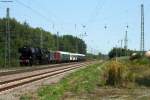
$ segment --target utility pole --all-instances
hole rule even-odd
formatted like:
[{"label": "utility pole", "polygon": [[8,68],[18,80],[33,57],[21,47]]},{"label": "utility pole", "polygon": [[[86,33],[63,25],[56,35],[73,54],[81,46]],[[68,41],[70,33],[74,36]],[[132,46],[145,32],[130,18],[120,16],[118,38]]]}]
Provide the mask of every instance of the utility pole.
[{"label": "utility pole", "polygon": [[[125,52],[125,56],[127,56],[128,44],[128,31],[126,29],[125,33],[124,46]],[[128,30],[128,25],[126,27]]]},{"label": "utility pole", "polygon": [[52,28],[54,34],[55,32],[55,24],[52,24]]},{"label": "utility pole", "polygon": [[7,8],[6,21],[6,28],[5,41],[5,67],[10,66],[10,59],[11,55],[9,54],[11,54],[10,45],[10,31],[9,18],[9,8]]},{"label": "utility pole", "polygon": [[116,59],[115,59],[117,63],[117,58],[118,54],[117,49],[117,44],[116,47]]},{"label": "utility pole", "polygon": [[[82,25],[83,29],[83,32],[85,32],[80,34],[81,39],[83,39],[83,41],[85,36],[86,38],[87,34],[85,30],[86,26],[87,25]],[[82,44],[81,45],[81,50],[84,50],[84,48]],[[79,52],[81,53],[85,53],[86,51],[85,52],[83,51]]]},{"label": "utility pole", "polygon": [[59,51],[59,32],[57,32],[57,51]]},{"label": "utility pole", "polygon": [[8,49],[7,47],[8,51],[8,66],[10,67],[11,52],[10,41],[10,31],[9,18],[10,18],[9,15],[9,8],[7,8],[7,13],[6,20],[7,18],[6,25],[6,33],[7,41]]},{"label": "utility pole", "polygon": [[74,27],[75,27],[76,40],[76,46],[75,44],[76,48],[75,46],[76,50],[76,53],[78,53],[78,43],[77,30],[77,26],[76,23]]},{"label": "utility pole", "polygon": [[121,40],[121,50],[122,48],[123,40]]},{"label": "utility pole", "polygon": [[122,54],[122,46],[123,40],[121,38],[120,42],[121,42],[120,54],[120,56],[124,56]]},{"label": "utility pole", "polygon": [[40,47],[43,48],[43,33],[41,27],[40,29],[40,34],[41,32],[40,41]]},{"label": "utility pole", "polygon": [[[5,41],[5,62],[4,66],[6,67],[9,66],[10,68],[11,51],[10,48],[11,50],[10,45],[10,23],[9,22],[10,18],[10,14],[9,13],[10,9],[8,7],[6,10],[6,28]],[[14,1],[8,0],[1,0],[0,2],[6,3],[10,3]],[[8,61],[8,62],[7,63],[7,61]]]},{"label": "utility pole", "polygon": [[141,38],[140,49],[142,56],[144,52],[144,6],[145,5],[141,4]]},{"label": "utility pole", "polygon": [[124,43],[124,49],[125,49],[129,48],[127,46],[128,41],[127,36],[128,32],[127,34],[127,29],[125,32],[125,37],[124,41],[125,45]]},{"label": "utility pole", "polygon": [[76,35],[76,53],[78,53],[78,37]]},{"label": "utility pole", "polygon": [[120,47],[118,47],[120,52],[119,53],[118,55],[119,57],[122,56],[122,44],[123,40],[121,39],[122,40],[118,40],[118,46],[120,42]]}]

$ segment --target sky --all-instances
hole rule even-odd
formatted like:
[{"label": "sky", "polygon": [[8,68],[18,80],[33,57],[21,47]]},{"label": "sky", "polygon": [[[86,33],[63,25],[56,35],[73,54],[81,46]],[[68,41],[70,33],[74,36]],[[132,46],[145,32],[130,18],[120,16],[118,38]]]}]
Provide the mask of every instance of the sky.
[{"label": "sky", "polygon": [[[31,26],[34,27],[40,27],[47,31],[49,31],[53,33],[54,34],[58,32],[59,32],[60,35],[69,34],[76,36],[83,39],[86,42],[87,46],[87,51],[92,53],[96,53],[101,52],[105,54],[106,54],[115,46],[120,47],[121,45],[121,40],[124,40],[125,35],[125,31],[128,30],[128,47],[129,49],[138,50],[140,49],[140,38],[141,11],[141,4],[144,4],[145,20],[145,50],[150,50],[150,44],[149,46],[150,41],[149,36],[150,38],[150,28],[149,30],[150,22],[150,14],[148,10],[150,9],[150,0],[13,0],[13,2],[11,3],[4,3],[0,2],[0,16],[1,18],[6,16],[6,8],[9,7],[10,9],[10,17],[17,19],[18,21],[22,23],[25,21]],[[126,27],[128,24],[129,28],[127,29]],[[87,35],[83,34],[86,33]],[[123,45],[124,47],[124,42]]]}]

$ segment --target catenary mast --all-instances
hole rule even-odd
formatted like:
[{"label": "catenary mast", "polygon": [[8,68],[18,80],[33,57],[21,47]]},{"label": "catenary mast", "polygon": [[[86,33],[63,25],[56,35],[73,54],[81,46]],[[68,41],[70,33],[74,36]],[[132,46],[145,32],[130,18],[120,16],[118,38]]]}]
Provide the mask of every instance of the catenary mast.
[{"label": "catenary mast", "polygon": [[144,45],[145,47],[144,41],[145,43],[144,38],[144,6],[145,5],[141,4],[141,36],[140,49],[142,55],[144,52]]}]

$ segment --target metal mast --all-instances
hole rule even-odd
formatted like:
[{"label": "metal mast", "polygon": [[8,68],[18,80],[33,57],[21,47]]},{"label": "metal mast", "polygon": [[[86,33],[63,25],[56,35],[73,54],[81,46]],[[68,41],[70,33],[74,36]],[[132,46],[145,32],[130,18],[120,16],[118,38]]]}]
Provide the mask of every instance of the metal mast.
[{"label": "metal mast", "polygon": [[40,34],[41,32],[40,41],[40,47],[43,48],[43,35],[42,28],[40,28]]},{"label": "metal mast", "polygon": [[125,56],[127,56],[128,44],[128,30],[127,32],[128,28],[128,24],[126,27],[127,28],[125,32],[125,33],[124,46],[125,52]]},{"label": "metal mast", "polygon": [[[7,8],[6,13],[7,13],[6,16],[6,28],[5,41],[5,65],[3,66],[7,67],[5,66],[10,66],[11,50],[10,49],[10,31],[9,18],[10,20],[9,12],[9,8]],[[8,0],[1,0],[0,2],[6,3],[10,3],[14,1]],[[8,61],[8,62],[7,63],[7,61]]]},{"label": "metal mast", "polygon": [[144,52],[144,6],[145,5],[141,4],[141,37],[140,50],[143,55]]},{"label": "metal mast", "polygon": [[[10,44],[10,31],[9,18],[9,8],[7,8],[6,21],[6,28],[5,41],[5,67],[8,66],[10,66],[10,59],[11,55]],[[8,61],[8,62],[7,63],[7,61]]]},{"label": "metal mast", "polygon": [[122,50],[122,46],[123,40],[121,40],[121,48]]},{"label": "metal mast", "polygon": [[[77,35],[76,36],[76,46],[75,44],[76,48],[75,46],[76,50],[76,53],[78,53],[78,39]],[[77,33],[77,25],[75,23],[75,33],[76,35]]]},{"label": "metal mast", "polygon": [[124,45],[124,49],[127,50],[128,46],[127,47],[128,42],[127,35],[127,30],[126,30],[124,42],[125,44]]},{"label": "metal mast", "polygon": [[59,32],[57,32],[57,51],[59,51]]}]

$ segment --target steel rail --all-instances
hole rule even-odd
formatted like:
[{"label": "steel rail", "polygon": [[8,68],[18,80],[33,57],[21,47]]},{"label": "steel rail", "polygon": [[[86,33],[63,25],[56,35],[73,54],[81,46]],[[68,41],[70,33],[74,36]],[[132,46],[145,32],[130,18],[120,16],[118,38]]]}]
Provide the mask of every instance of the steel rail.
[{"label": "steel rail", "polygon": [[25,69],[20,69],[3,72],[0,72],[0,77],[3,76],[10,75],[18,73],[27,72],[32,72],[33,71],[46,69],[58,67],[70,65],[79,63],[77,62],[73,62],[71,63],[67,63],[55,64],[49,65],[45,65],[38,67],[30,67],[29,69],[29,67]]},{"label": "steel rail", "polygon": [[91,63],[87,62],[85,63],[84,63],[72,65],[71,66],[67,68],[63,68],[58,70],[47,72],[39,74],[26,77],[23,77],[19,79],[20,78],[12,80],[4,82],[0,84],[0,93],[5,91],[8,90],[15,88],[19,86],[21,86],[25,84],[40,80],[46,78],[61,74],[66,72],[70,72],[69,71],[81,68],[82,66],[86,66],[93,63],[89,62]]}]

